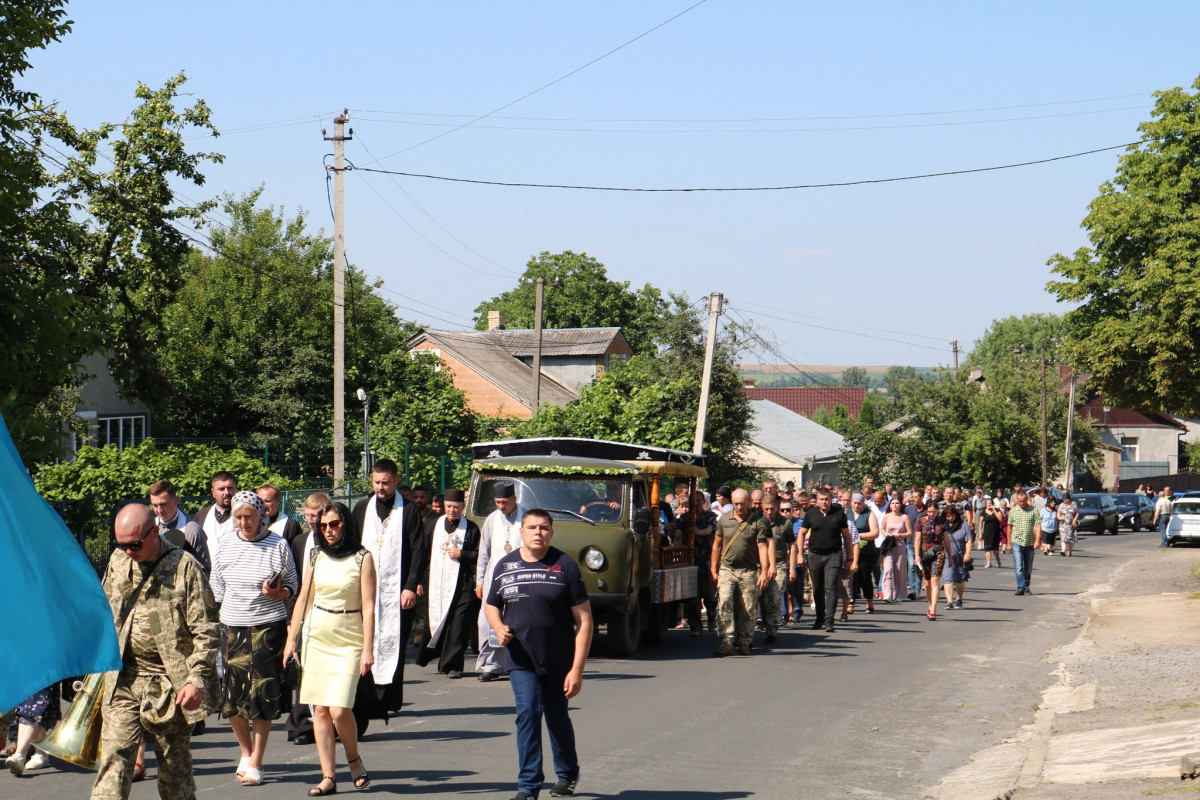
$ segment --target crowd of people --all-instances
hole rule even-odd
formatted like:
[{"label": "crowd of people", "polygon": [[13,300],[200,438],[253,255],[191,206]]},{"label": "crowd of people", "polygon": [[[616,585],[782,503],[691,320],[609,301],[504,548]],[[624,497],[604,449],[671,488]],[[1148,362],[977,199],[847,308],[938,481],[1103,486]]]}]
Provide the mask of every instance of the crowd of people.
[{"label": "crowd of people", "polygon": [[[750,654],[756,630],[764,630],[767,645],[776,641],[780,625],[799,624],[806,608],[813,611],[812,628],[833,632],[837,623],[848,621],[859,600],[865,601],[864,613],[875,614],[876,604],[925,599],[927,620],[936,621],[943,592],[946,610],[962,609],[966,585],[975,566],[974,552],[984,552],[984,569],[1001,568],[1005,554],[1012,559],[1017,596],[1031,595],[1034,554],[1071,556],[1077,543],[1080,509],[1069,494],[1044,488],[1002,488],[989,492],[946,486],[877,487],[870,478],[861,487],[825,486],[804,492],[770,479],[759,489],[720,487],[713,494],[691,493],[682,482],[664,499],[663,518],[673,542],[689,532],[695,544],[699,596],[684,605],[679,626],[700,637],[703,628],[702,609],[707,611],[709,631],[718,631],[721,639],[713,655]],[[1172,510],[1166,488],[1156,503],[1156,523],[1163,527]],[[1139,490],[1154,498],[1148,486]]]},{"label": "crowd of people", "polygon": [[[472,651],[479,681],[510,680],[517,712],[520,800],[537,797],[543,781],[540,730],[543,716],[551,733],[557,779],[550,796],[570,796],[580,775],[566,702],[579,691],[592,631],[590,607],[577,564],[550,544],[554,523],[548,512],[520,507],[512,481],[494,481],[494,508],[480,527],[465,517],[466,495],[456,488],[439,495],[399,486],[397,464],[382,458],[371,471],[372,494],[351,509],[319,492],[306,496],[301,521],[286,515],[276,486],[240,491],[235,476],[221,471],[211,478],[212,502],[189,519],[169,479],[149,486],[148,501],[122,507],[114,520],[115,549],[102,579],[121,645],[122,669],[104,685],[99,766],[92,798],[127,798],[133,782],[144,779],[147,744],[155,748],[162,797],[195,797],[190,744],[213,712],[228,718],[240,751],[233,773],[243,786],[263,784],[265,751],[274,722],[283,718],[289,740],[316,746],[321,775],[307,794],[319,797],[337,792],[337,741],[341,742],[351,783],[360,790],[372,783],[357,746],[368,719],[386,719],[401,709],[407,646],[416,645],[415,664],[461,679]],[[1073,555],[1080,511],[1067,493],[1060,504],[1048,490],[876,486],[869,478],[862,487],[824,486],[809,492],[768,479],[760,489],[720,487],[711,495],[682,484],[660,504],[663,542],[694,541],[698,595],[678,608],[679,626],[700,637],[705,626],[720,636],[715,656],[749,655],[758,629],[771,645],[782,627],[800,624],[807,608],[813,612],[812,628],[831,632],[859,609],[924,597],[929,621],[936,621],[943,591],[946,610],[961,609],[976,551],[983,550],[985,570],[1012,559],[1017,595],[1031,595],[1034,553]],[[37,692],[15,710],[2,758],[13,775],[48,766],[46,756],[31,747],[60,717],[58,685]],[[1156,505],[1156,520],[1172,513],[1167,489]]]}]

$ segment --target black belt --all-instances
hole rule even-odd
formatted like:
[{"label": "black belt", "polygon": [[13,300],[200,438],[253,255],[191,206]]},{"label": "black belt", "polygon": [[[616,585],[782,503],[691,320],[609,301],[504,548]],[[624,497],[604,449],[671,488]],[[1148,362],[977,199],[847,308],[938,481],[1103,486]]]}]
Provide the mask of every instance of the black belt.
[{"label": "black belt", "polygon": [[334,610],[325,608],[315,604],[314,607],[327,613],[334,614],[344,614],[357,613],[361,612],[361,608],[352,609]]}]

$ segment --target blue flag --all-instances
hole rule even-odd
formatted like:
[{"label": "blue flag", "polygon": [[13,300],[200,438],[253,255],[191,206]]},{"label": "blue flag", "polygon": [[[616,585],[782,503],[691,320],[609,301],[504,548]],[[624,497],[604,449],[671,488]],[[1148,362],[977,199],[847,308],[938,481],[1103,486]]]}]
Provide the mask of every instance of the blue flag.
[{"label": "blue flag", "polygon": [[62,520],[36,490],[19,457],[2,417],[0,417],[0,591],[10,616],[0,628],[0,714],[14,708],[30,696],[64,678],[120,669],[121,663],[113,617],[95,570]]}]

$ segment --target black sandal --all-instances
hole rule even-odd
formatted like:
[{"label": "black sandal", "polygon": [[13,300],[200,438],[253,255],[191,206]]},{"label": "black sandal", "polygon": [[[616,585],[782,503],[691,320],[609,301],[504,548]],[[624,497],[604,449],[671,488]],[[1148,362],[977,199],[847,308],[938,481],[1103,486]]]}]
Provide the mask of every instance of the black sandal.
[{"label": "black sandal", "polygon": [[[307,794],[310,796],[324,796],[338,793],[337,790],[336,778],[332,776],[322,776],[321,781],[315,786],[309,789]],[[329,781],[331,785],[328,789],[324,788],[325,781]]]},{"label": "black sandal", "polygon": [[365,768],[360,756],[348,761],[348,765],[357,762],[363,767],[363,772],[358,776],[352,778],[355,788],[360,790],[367,788],[370,784],[371,779]]}]

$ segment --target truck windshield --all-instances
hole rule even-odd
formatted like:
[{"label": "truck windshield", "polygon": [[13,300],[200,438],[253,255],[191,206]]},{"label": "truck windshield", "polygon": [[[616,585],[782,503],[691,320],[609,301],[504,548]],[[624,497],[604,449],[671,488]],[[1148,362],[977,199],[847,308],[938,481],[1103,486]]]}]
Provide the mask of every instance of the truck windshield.
[{"label": "truck windshield", "polygon": [[518,505],[525,509],[540,508],[548,510],[554,519],[572,519],[581,516],[597,522],[612,522],[621,518],[623,509],[628,501],[627,482],[616,478],[585,476],[513,475],[483,474],[471,502],[474,516],[485,517],[495,509],[494,488],[496,480],[506,480],[515,483]]}]

